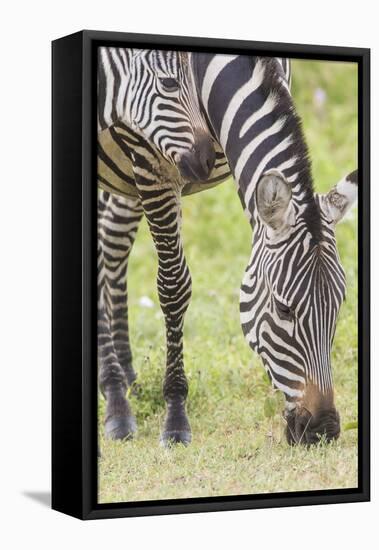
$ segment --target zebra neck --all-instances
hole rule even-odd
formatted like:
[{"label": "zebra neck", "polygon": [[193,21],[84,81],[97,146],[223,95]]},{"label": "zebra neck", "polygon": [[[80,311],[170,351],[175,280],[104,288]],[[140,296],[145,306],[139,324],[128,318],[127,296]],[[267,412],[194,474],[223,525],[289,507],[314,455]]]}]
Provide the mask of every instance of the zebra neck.
[{"label": "zebra neck", "polygon": [[213,129],[223,149],[236,182],[242,204],[250,220],[254,221],[255,207],[255,190],[257,182],[267,170],[275,169],[281,172],[292,186],[293,198],[303,208],[307,207],[316,208],[313,196],[313,186],[308,152],[300,122],[281,67],[276,59],[241,56],[204,56],[195,66],[197,73],[197,80],[201,85],[201,99]]}]

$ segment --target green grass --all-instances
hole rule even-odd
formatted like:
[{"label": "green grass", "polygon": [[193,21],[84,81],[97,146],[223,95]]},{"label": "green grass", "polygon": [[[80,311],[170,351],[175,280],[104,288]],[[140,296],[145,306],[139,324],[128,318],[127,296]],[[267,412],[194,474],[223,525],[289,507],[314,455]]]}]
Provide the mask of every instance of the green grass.
[{"label": "green grass", "polygon": [[[102,457],[99,461],[99,502],[131,501],[351,487],[357,486],[357,430],[344,430],[338,442],[309,449],[288,447],[283,436],[284,422],[281,417],[282,398],[269,384],[258,357],[253,355],[244,340],[239,322],[238,291],[250,252],[251,234],[232,182],[226,182],[215,189],[183,199],[183,235],[186,254],[193,280],[193,297],[185,321],[185,367],[189,382],[188,410],[193,432],[193,443],[187,448],[180,446],[168,451],[158,447],[159,433],[165,415],[161,389],[165,366],[164,324],[157,296],[155,279],[157,267],[156,255],[145,222],[141,226],[131,258],[129,271],[130,327],[135,366],[141,388],[140,396],[130,398],[139,428],[137,439],[124,443],[103,440],[104,401],[100,398],[99,427]],[[302,119],[313,162],[316,191],[326,191],[357,164],[357,73],[354,64],[295,61],[294,66],[293,91],[295,102]],[[333,351],[333,364],[337,407],[341,413],[342,426],[357,420],[357,216],[354,210],[338,227],[337,236],[341,259],[347,275],[347,299],[341,310]],[[326,99],[323,105],[314,104],[315,88],[325,89]],[[152,309],[139,307],[140,296],[148,296],[155,303]],[[276,404],[272,412],[268,410],[270,403]]]}]

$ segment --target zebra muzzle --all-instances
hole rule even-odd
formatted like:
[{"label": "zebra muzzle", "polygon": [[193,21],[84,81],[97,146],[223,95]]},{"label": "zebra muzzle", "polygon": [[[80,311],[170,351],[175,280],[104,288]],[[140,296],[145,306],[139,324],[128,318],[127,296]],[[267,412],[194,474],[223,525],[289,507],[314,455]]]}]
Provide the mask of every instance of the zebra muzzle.
[{"label": "zebra muzzle", "polygon": [[207,180],[215,164],[215,151],[213,143],[209,135],[202,131],[196,134],[194,145],[191,150],[182,154],[178,163],[178,168],[180,173],[183,178],[192,182],[199,182]]},{"label": "zebra muzzle", "polygon": [[287,442],[291,445],[299,444],[308,445],[313,445],[323,441],[327,443],[337,439],[340,434],[340,419],[338,411],[334,408],[319,411],[313,415],[306,408],[297,409],[293,412],[287,414],[285,418],[287,423],[286,430],[286,434]]}]

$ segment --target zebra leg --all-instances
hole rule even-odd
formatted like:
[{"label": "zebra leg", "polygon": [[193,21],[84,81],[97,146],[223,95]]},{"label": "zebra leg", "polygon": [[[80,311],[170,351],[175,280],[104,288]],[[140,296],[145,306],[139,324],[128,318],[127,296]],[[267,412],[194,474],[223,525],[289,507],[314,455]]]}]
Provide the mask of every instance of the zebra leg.
[{"label": "zebra leg", "polygon": [[136,377],[132,365],[132,357],[129,338],[127,311],[127,285],[126,276],[128,260],[135,236],[143,211],[138,201],[131,201],[110,195],[100,191],[98,202],[98,226],[99,230],[98,241],[99,256],[98,267],[98,290],[99,294],[98,317],[98,343],[100,367],[99,378],[101,390],[107,402],[105,425],[105,433],[107,437],[114,439],[126,439],[132,437],[136,430],[136,423],[125,394],[128,385],[132,384]]},{"label": "zebra leg", "polygon": [[172,188],[147,185],[143,177],[144,185],[137,181],[145,214],[158,255],[158,269],[157,284],[160,303],[165,319],[167,352],[165,377],[163,387],[163,393],[167,406],[167,413],[161,439],[162,446],[168,446],[172,443],[179,443],[188,444],[191,440],[191,431],[185,408],[188,386],[184,370],[183,357],[183,330],[184,318],[191,296],[191,276],[184,256],[180,234],[181,217],[180,200],[180,194]]},{"label": "zebra leg", "polygon": [[125,397],[127,386],[125,373],[119,363],[117,355],[114,349],[110,327],[110,322],[109,317],[104,307],[98,304],[98,347],[100,368],[99,371],[99,380],[100,388],[106,400],[105,431],[106,437],[112,439],[131,439],[136,431],[136,422],[131,410],[129,403]]},{"label": "zebra leg", "polygon": [[111,306],[110,310],[111,332],[115,349],[120,365],[124,369],[128,385],[132,385],[136,379],[136,375],[132,365],[132,355],[129,336],[128,317],[127,272],[128,260],[143,213],[143,209],[139,200],[128,199],[110,195],[105,218],[103,215],[102,232],[102,238],[105,249],[105,256],[107,284]]}]

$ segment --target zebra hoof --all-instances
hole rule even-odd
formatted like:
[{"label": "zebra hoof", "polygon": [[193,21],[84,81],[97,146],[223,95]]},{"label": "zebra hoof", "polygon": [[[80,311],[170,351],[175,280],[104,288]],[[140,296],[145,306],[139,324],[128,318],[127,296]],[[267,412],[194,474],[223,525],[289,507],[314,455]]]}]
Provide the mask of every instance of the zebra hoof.
[{"label": "zebra hoof", "polygon": [[123,417],[111,416],[105,423],[105,436],[107,439],[118,440],[128,440],[133,438],[137,430],[137,426],[135,418],[132,416],[121,416]]},{"label": "zebra hoof", "polygon": [[191,432],[187,430],[165,430],[162,434],[160,440],[160,445],[165,448],[169,448],[177,444],[182,444],[187,447],[191,442],[192,438]]}]

